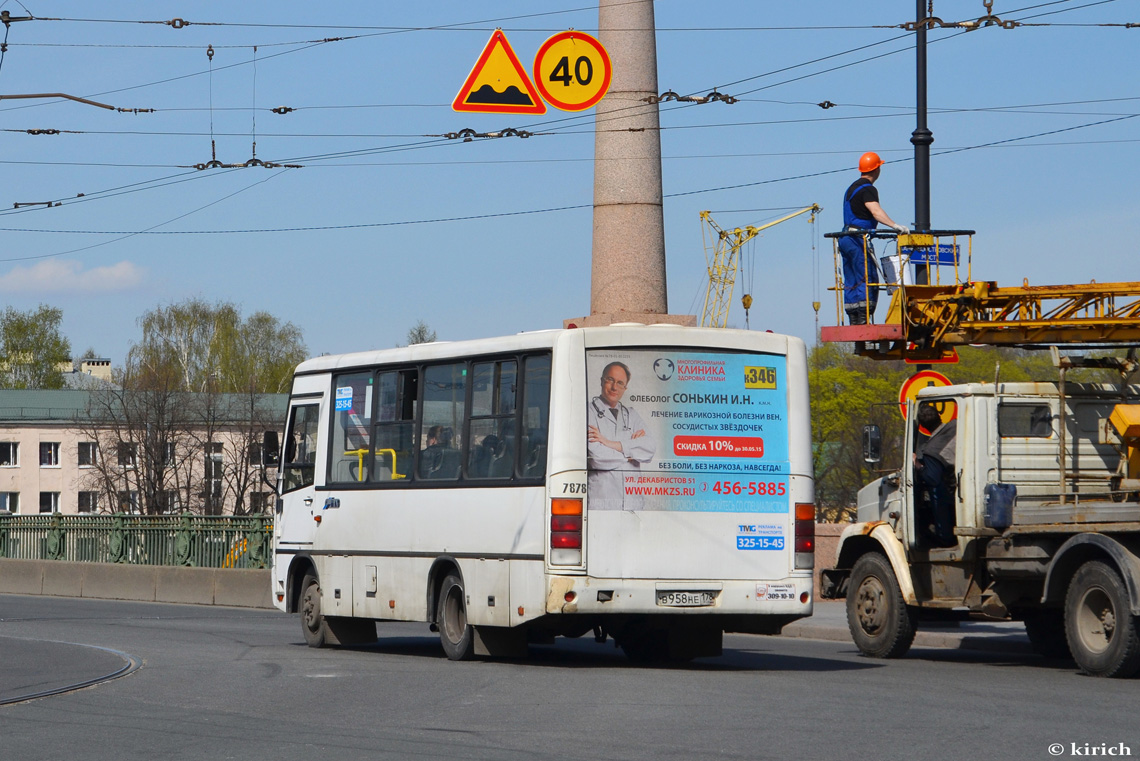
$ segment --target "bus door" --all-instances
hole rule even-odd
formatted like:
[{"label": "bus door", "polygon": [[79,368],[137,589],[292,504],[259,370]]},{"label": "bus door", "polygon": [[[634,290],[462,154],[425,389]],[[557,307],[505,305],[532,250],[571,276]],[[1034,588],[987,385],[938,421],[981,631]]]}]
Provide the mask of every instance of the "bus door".
[{"label": "bus door", "polygon": [[790,474],[788,436],[789,419],[786,356],[687,349],[610,348],[587,351],[587,571],[592,577],[658,579],[784,579],[791,573],[794,545],[793,492],[804,494],[798,501],[811,502],[811,480],[801,476],[796,484]]},{"label": "bus door", "polygon": [[296,399],[291,403],[281,458],[280,472],[281,496],[281,512],[275,520],[279,550],[305,551],[312,547],[316,524],[314,517],[320,506],[315,504],[314,484],[319,440],[319,426],[320,408],[319,399]]}]

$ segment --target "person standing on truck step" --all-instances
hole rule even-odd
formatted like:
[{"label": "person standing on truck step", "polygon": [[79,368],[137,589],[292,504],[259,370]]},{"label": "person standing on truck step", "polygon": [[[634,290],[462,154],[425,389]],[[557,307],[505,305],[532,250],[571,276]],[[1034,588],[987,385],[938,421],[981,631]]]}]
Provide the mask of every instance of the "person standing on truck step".
[{"label": "person standing on truck step", "polygon": [[850,325],[866,325],[874,315],[878,297],[878,289],[867,282],[879,281],[878,268],[870,235],[880,223],[894,229],[901,234],[909,234],[909,227],[894,222],[880,206],[878,191],[873,184],[879,178],[883,161],[875,152],[866,152],[859,160],[860,177],[844,193],[843,208],[844,231],[862,234],[840,236],[838,245],[843,264],[844,306]]},{"label": "person standing on truck step", "polygon": [[917,421],[923,432],[929,432],[929,437],[915,448],[914,460],[915,478],[924,496],[923,502],[931,519],[927,531],[934,545],[940,547],[956,546],[957,542],[953,532],[955,524],[953,497],[955,492],[956,418],[944,423],[933,403],[925,402],[920,405],[917,415]]}]

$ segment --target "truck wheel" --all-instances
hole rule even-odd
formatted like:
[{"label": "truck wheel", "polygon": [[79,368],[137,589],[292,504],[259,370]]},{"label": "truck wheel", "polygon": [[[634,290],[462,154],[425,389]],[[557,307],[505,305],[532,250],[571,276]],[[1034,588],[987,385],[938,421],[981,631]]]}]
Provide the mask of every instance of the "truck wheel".
[{"label": "truck wheel", "polygon": [[1029,609],[1022,613],[1023,620],[1028,638],[1034,652],[1048,659],[1071,659],[1071,655],[1066,637],[1063,611],[1058,609]]},{"label": "truck wheel", "polygon": [[1125,678],[1132,676],[1140,669],[1140,637],[1138,637],[1136,620],[1131,614],[1129,598],[1123,581],[1115,569],[1101,561],[1090,561],[1081,566],[1072,579],[1065,599],[1065,626],[1068,642],[1073,658],[1081,669],[1093,676]]},{"label": "truck wheel", "polygon": [[905,604],[898,582],[888,560],[879,553],[868,553],[858,559],[852,571],[846,599],[846,608],[849,627],[854,641],[861,652],[867,656],[881,658],[897,658],[903,656],[912,644],[916,631],[915,612]]},{"label": "truck wheel", "polygon": [[458,661],[472,658],[474,651],[473,630],[467,621],[465,593],[462,581],[458,576],[451,574],[444,579],[440,589],[437,613],[437,620],[442,648],[449,659]]},{"label": "truck wheel", "polygon": [[316,648],[324,647],[327,643],[327,635],[324,619],[321,613],[321,600],[319,583],[316,576],[310,573],[305,575],[302,583],[299,610],[305,642],[309,647]]}]

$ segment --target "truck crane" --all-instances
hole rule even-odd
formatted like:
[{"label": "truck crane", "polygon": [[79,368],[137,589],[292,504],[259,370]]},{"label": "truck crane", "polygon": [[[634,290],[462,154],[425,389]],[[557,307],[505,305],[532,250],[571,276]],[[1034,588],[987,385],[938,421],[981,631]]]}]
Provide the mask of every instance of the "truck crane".
[{"label": "truck crane", "polygon": [[[970,230],[898,235],[899,260],[926,267],[928,284],[878,283],[872,272],[867,283],[894,290],[884,323],[825,328],[821,332],[823,341],[855,342],[857,354],[880,360],[931,360],[964,343],[1051,349],[1059,378],[1034,382],[975,382],[923,389],[907,404],[902,463],[860,490],[857,499],[857,522],[843,530],[834,564],[821,570],[821,597],[845,600],[849,627],[856,645],[866,656],[891,658],[905,655],[922,619],[975,615],[1022,620],[1033,648],[1044,656],[1072,658],[1086,674],[1124,678],[1140,673],[1140,386],[1133,382],[1140,368],[1140,282],[1005,287],[971,278]],[[1067,372],[1080,366],[1117,370],[1119,383],[1068,383]],[[864,461],[879,463],[881,435],[875,425],[864,428]],[[1058,348],[1128,348],[1127,356],[1081,357]],[[842,274],[836,257],[837,315],[841,314]]]},{"label": "truck crane", "polygon": [[[726,327],[735,283],[740,264],[740,249],[765,230],[806,213],[811,213],[809,221],[814,223],[816,215],[823,209],[814,203],[785,216],[759,226],[748,226],[731,230],[723,229],[712,219],[710,210],[700,212],[708,273],[708,286],[700,323],[702,327]],[[752,302],[751,294],[745,294],[742,300],[746,313]]]}]

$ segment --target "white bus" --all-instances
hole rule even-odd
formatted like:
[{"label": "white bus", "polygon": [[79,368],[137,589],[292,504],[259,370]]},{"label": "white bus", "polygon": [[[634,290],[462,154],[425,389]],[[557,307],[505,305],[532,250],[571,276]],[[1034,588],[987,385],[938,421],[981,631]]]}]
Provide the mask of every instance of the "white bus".
[{"label": "white bus", "polygon": [[[525,655],[528,643],[551,643],[556,636],[612,637],[634,660],[679,660],[720,654],[723,631],[769,633],[812,612],[814,516],[806,351],[797,337],[745,331],[620,324],[608,327],[533,332],[493,339],[431,344],[310,359],[296,369],[279,467],[271,593],[278,609],[300,613],[305,640],[314,647],[372,642],[377,621],[428,621],[449,658]],[[264,449],[272,459],[279,445],[271,433]]]}]

